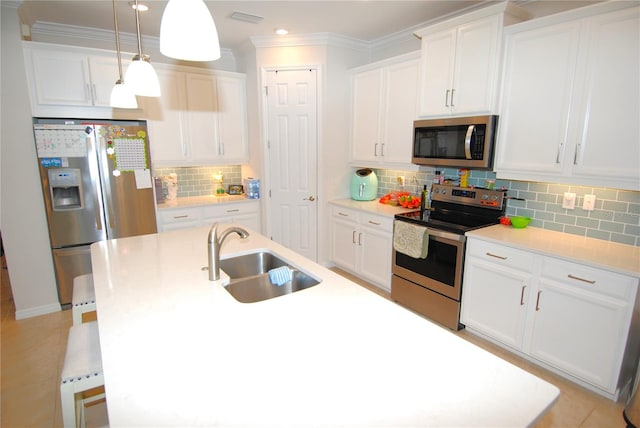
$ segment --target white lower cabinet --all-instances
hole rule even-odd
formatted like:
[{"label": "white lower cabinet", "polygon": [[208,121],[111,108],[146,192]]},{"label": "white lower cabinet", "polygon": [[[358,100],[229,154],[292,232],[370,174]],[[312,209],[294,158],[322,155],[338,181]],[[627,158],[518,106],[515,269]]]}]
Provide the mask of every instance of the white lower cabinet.
[{"label": "white lower cabinet", "polygon": [[550,367],[560,373],[578,380],[595,391],[614,399],[628,380],[621,372],[638,285],[636,278],[576,263],[519,250],[506,246],[469,238],[467,248],[461,315],[461,322],[471,329]]},{"label": "white lower cabinet", "polygon": [[331,258],[336,265],[390,292],[391,282],[391,266],[392,248],[393,218],[376,215],[334,206],[332,220]]},{"label": "white lower cabinet", "polygon": [[158,209],[157,221],[159,232],[193,227],[209,226],[216,222],[221,223],[237,223],[259,232],[261,231],[260,223],[259,204],[259,200],[253,201],[199,206],[168,208],[164,208]]}]

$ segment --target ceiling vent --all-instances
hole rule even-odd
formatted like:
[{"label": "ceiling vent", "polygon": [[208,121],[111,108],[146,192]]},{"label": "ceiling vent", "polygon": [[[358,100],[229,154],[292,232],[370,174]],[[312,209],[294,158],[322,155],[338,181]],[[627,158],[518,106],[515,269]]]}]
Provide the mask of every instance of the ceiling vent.
[{"label": "ceiling vent", "polygon": [[246,22],[253,23],[257,23],[261,22],[264,18],[260,16],[254,15],[247,13],[236,11],[235,11],[229,16],[233,19]]}]

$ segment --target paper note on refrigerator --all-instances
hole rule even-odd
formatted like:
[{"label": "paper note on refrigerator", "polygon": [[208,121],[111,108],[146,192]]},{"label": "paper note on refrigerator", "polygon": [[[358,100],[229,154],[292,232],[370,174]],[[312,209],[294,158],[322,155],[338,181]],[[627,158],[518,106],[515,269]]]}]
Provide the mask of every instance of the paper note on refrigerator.
[{"label": "paper note on refrigerator", "polygon": [[148,169],[140,170],[142,169],[134,170],[136,186],[137,189],[151,188],[152,184],[151,175],[151,171]]}]

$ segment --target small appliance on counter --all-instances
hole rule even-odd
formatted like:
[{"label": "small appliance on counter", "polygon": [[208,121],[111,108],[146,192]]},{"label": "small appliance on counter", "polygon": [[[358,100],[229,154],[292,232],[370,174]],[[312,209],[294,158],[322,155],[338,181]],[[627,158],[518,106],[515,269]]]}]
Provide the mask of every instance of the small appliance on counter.
[{"label": "small appliance on counter", "polygon": [[251,199],[260,199],[260,180],[258,179],[249,177],[243,180],[246,198]]},{"label": "small appliance on counter", "polygon": [[350,189],[351,199],[359,201],[368,201],[376,199],[378,190],[378,180],[375,172],[371,169],[366,168],[356,170],[353,175],[351,180]]}]

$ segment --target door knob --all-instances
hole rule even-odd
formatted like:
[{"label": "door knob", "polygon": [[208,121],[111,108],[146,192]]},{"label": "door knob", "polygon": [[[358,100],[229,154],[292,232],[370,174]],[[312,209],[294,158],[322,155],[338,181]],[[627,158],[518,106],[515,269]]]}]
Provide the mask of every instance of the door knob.
[{"label": "door knob", "polygon": [[312,202],[315,201],[315,197],[311,196],[307,198],[302,199],[304,200],[308,200]]}]

